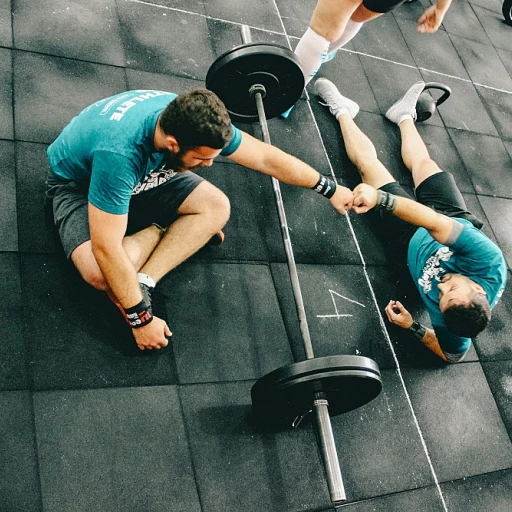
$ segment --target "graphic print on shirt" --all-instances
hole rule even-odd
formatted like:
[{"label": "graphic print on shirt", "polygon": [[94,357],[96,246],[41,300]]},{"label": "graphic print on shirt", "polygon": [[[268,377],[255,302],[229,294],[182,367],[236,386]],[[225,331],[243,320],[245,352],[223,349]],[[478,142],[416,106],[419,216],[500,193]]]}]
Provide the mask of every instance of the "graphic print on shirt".
[{"label": "graphic print on shirt", "polygon": [[443,276],[447,271],[440,266],[440,261],[448,261],[451,257],[453,253],[448,247],[443,246],[437,250],[435,254],[430,257],[426,262],[424,267],[418,280],[419,285],[421,286],[425,294],[428,294],[432,288],[432,282],[434,279],[440,282]]},{"label": "graphic print on shirt", "polygon": [[164,163],[161,168],[157,170],[153,170],[145,177],[144,181],[136,185],[131,195],[136,195],[142,192],[149,190],[158,186],[164,183],[178,173],[171,169],[166,169]]}]

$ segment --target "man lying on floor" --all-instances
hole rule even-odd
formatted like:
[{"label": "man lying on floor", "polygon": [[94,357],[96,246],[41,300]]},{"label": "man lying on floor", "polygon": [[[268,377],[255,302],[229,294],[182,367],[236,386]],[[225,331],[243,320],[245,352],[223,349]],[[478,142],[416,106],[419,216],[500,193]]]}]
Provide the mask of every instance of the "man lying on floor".
[{"label": "man lying on floor", "polygon": [[315,84],[316,89],[339,122],[348,156],[357,168],[363,182],[354,189],[353,211],[364,214],[375,207],[375,219],[379,224],[379,233],[408,267],[411,275],[430,316],[433,328],[426,328],[415,321],[401,302],[391,300],[385,309],[389,321],[412,332],[423,344],[446,362],[457,362],[463,359],[470,347],[472,339],[487,326],[491,316],[491,310],[499,300],[506,282],[506,266],[501,250],[479,230],[483,224],[468,211],[463,198],[451,174],[441,170],[431,158],[415,126],[417,100],[424,87],[424,82],[415,83],[386,113],[386,117],[399,126],[402,139],[401,152],[405,164],[411,172],[414,183],[416,199],[411,198],[379,160],[374,145],[353,121],[360,107],[351,100],[341,95],[333,83],[321,77]]},{"label": "man lying on floor", "polygon": [[241,131],[232,125],[226,108],[216,95],[206,89],[195,89],[179,95],[161,91],[129,91],[101,100],[86,108],[71,121],[47,151],[51,169],[47,182],[47,204],[51,203],[54,220],[65,252],[85,281],[97,289],[106,291],[132,328],[136,343],[140,350],[166,347],[171,332],[165,321],[152,314],[150,291],[162,277],[210,241],[223,241],[222,229],[230,216],[230,201],[220,190],[191,171],[209,165],[220,154],[238,163],[289,184],[312,189],[328,198],[335,209],[342,214],[352,207],[353,193],[320,174],[302,161]]}]

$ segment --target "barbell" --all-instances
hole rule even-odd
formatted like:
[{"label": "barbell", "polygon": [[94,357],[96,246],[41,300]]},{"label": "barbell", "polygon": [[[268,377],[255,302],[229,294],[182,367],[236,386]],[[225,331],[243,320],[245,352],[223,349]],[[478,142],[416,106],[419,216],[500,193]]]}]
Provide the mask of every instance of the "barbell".
[{"label": "barbell", "polygon": [[[330,417],[358,408],[375,398],[383,388],[378,364],[370,358],[352,355],[337,355],[315,358],[312,345],[280,188],[278,179],[272,178],[272,182],[296,309],[306,356],[306,360],[297,362],[278,368],[258,379],[251,389],[251,394],[254,417],[262,423],[274,427],[297,426],[301,419],[313,411],[315,417],[319,443],[326,473],[331,502],[336,505],[346,501],[342,478],[331,425]],[[226,52],[217,58],[208,70],[205,87],[216,93],[223,102],[234,122],[252,122],[259,121],[264,142],[271,144],[267,120],[284,112],[296,103],[302,94],[305,84],[304,76],[298,60],[294,53],[286,47],[274,44],[252,42],[249,27],[242,26],[242,39],[244,44]]]}]

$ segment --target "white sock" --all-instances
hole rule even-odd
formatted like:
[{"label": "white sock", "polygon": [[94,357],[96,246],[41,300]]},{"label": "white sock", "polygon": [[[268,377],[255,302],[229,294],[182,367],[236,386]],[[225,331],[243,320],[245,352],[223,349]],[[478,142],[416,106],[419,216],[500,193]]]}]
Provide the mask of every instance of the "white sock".
[{"label": "white sock", "polygon": [[155,281],[148,275],[140,272],[137,274],[139,283],[142,283],[146,285],[151,288],[154,288],[156,285]]},{"label": "white sock", "polygon": [[403,114],[398,121],[398,125],[405,120],[411,119],[409,120],[414,120],[412,116],[409,114]]},{"label": "white sock", "polygon": [[295,50],[295,53],[298,57],[304,73],[306,84],[313,78],[326,56],[329,50],[329,41],[316,33],[309,27],[300,40]]},{"label": "white sock", "polygon": [[353,21],[349,19],[343,33],[338,40],[331,43],[329,48],[329,52],[336,50],[344,46],[351,40],[355,37],[363,25],[363,23]]}]

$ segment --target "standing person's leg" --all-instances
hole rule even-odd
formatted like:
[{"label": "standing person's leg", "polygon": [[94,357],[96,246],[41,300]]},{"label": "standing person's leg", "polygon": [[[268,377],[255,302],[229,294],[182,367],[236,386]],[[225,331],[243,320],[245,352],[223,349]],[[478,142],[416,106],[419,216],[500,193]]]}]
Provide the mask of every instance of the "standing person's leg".
[{"label": "standing person's leg", "polygon": [[316,73],[329,52],[331,42],[338,40],[342,35],[351,16],[363,0],[318,0],[308,28],[300,40],[295,50],[301,64],[307,84]]}]

